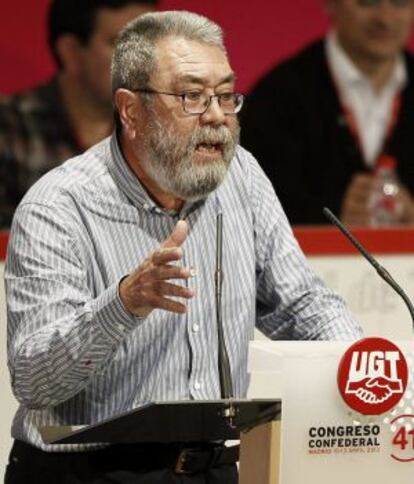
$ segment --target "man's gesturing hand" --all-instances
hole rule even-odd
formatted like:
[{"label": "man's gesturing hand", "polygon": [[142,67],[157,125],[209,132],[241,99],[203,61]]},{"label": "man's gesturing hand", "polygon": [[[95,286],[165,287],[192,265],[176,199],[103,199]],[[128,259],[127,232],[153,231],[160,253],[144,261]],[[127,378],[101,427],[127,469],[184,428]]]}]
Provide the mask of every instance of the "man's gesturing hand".
[{"label": "man's gesturing hand", "polygon": [[122,302],[127,310],[137,316],[143,317],[148,315],[154,308],[158,308],[177,313],[186,313],[186,305],[172,299],[169,297],[190,298],[195,294],[192,289],[168,282],[172,279],[188,279],[192,274],[191,269],[170,263],[181,259],[183,254],[181,246],[187,238],[188,228],[186,221],[179,221],[171,234],[161,245],[158,250],[152,253],[136,270],[121,281],[119,291]]}]

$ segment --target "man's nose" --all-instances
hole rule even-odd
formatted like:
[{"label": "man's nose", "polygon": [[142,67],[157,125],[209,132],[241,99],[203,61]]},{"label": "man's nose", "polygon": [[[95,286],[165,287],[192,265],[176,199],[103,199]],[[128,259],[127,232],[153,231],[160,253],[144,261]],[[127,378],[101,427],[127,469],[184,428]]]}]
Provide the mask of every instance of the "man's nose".
[{"label": "man's nose", "polygon": [[212,96],[210,99],[210,103],[208,107],[204,113],[200,117],[201,122],[206,124],[210,124],[219,125],[224,124],[226,120],[226,116],[223,111],[216,96]]}]

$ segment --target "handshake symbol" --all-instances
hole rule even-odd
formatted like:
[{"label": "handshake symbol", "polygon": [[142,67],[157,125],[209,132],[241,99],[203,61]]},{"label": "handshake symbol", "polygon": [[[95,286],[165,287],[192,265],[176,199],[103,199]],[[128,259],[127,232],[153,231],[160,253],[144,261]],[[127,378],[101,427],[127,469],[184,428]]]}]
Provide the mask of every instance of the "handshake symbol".
[{"label": "handshake symbol", "polygon": [[346,393],[350,394],[351,393],[355,394],[361,401],[371,404],[379,404],[389,399],[393,394],[403,392],[401,380],[391,380],[384,376],[380,377],[367,377],[359,381],[348,382],[346,389]]}]

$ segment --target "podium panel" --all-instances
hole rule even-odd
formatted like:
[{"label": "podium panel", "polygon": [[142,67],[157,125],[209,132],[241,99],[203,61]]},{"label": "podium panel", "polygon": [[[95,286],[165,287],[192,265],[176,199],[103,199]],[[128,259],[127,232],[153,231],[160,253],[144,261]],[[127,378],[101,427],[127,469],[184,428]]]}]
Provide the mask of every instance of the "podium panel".
[{"label": "podium panel", "polygon": [[342,399],[337,383],[337,373],[340,359],[351,343],[329,342],[256,342],[251,343],[250,356],[251,386],[249,397],[282,397],[283,411],[281,426],[280,472],[278,478],[268,483],[293,484],[322,484],[329,483],[342,484],[372,482],[383,484],[394,482],[401,484],[412,484],[414,475],[414,426],[413,373],[414,345],[409,342],[396,342],[405,356],[409,370],[407,389],[399,403],[383,415],[363,415],[348,407]]}]

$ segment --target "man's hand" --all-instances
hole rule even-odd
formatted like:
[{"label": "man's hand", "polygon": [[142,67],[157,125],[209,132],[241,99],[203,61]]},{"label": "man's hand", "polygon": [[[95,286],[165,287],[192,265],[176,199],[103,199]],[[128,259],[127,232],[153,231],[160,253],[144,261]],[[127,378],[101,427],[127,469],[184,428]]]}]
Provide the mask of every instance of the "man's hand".
[{"label": "man's hand", "polygon": [[[369,174],[357,174],[352,179],[345,193],[342,205],[341,215],[340,217],[343,222],[348,225],[357,225],[366,226],[370,224],[371,210],[369,203],[370,198],[372,193],[375,188],[376,181],[375,177]],[[396,196],[396,202],[399,207],[400,219],[400,223],[414,223],[414,201],[408,190],[404,186],[400,185],[399,190]]]},{"label": "man's hand", "polygon": [[188,236],[188,227],[186,221],[179,221],[171,234],[161,245],[158,250],[154,252],[131,274],[121,281],[119,291],[122,302],[127,310],[134,315],[142,317],[147,316],[153,309],[158,308],[177,313],[186,313],[186,305],[170,298],[175,297],[189,299],[195,294],[192,289],[168,282],[172,279],[187,279],[193,275],[191,269],[170,263],[182,259],[182,245]]},{"label": "man's hand", "polygon": [[369,174],[362,173],[356,175],[352,178],[343,198],[340,218],[342,222],[348,225],[359,225],[364,226],[369,225],[370,218],[369,199],[374,188],[375,184],[375,180],[373,176]]},{"label": "man's hand", "polygon": [[402,186],[398,194],[399,200],[402,206],[402,215],[401,222],[408,224],[414,224],[414,200],[410,193],[408,189]]}]

